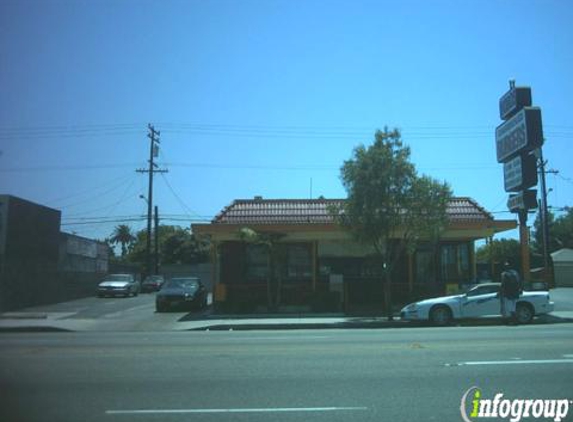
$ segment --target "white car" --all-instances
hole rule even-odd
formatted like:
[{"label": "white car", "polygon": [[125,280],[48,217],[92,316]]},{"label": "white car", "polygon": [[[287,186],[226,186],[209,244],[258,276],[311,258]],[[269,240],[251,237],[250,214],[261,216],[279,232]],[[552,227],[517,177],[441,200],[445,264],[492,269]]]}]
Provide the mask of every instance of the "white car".
[{"label": "white car", "polygon": [[[401,311],[401,319],[415,321],[429,321],[437,325],[446,325],[455,319],[474,318],[486,316],[500,316],[501,312],[499,290],[500,292],[500,283],[487,283],[477,285],[464,294],[435,298],[424,300],[407,305]],[[535,315],[546,314],[554,310],[554,303],[550,301],[549,293],[545,291],[524,291],[517,302],[516,309],[517,323],[529,323]]]},{"label": "white car", "polygon": [[113,296],[122,296],[127,297],[131,295],[137,296],[140,291],[140,285],[133,275],[129,274],[112,274],[105,277],[103,281],[97,286],[97,293],[98,297]]}]

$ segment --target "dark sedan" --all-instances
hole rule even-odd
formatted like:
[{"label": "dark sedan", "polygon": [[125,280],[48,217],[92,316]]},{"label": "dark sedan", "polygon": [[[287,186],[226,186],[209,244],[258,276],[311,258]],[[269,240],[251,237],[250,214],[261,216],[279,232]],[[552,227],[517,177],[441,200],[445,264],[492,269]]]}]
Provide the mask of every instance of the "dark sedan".
[{"label": "dark sedan", "polygon": [[156,296],[156,312],[163,312],[172,309],[183,309],[187,310],[194,309],[200,309],[206,307],[207,303],[207,294],[205,288],[198,277],[180,277],[173,278],[165,282]]},{"label": "dark sedan", "polygon": [[144,293],[159,291],[164,282],[165,281],[163,276],[161,275],[154,275],[146,277],[142,284],[141,288],[141,292]]}]

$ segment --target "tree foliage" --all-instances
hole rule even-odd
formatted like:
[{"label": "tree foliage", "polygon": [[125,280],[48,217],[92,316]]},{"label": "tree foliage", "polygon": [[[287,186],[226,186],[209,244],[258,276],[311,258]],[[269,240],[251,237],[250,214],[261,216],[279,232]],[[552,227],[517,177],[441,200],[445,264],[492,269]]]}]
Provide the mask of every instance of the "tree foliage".
[{"label": "tree foliage", "polygon": [[[164,225],[160,225],[158,229],[159,259],[161,264],[194,264],[208,261],[209,243],[204,239],[198,238],[189,231],[178,226]],[[139,263],[144,263],[146,259],[146,250],[147,230],[141,230],[136,233],[127,253],[125,259],[130,262]],[[154,242],[152,242],[152,253],[154,253]]]},{"label": "tree foliage", "polygon": [[348,195],[343,209],[334,211],[340,222],[351,230],[358,241],[373,247],[379,259],[385,282],[385,311],[391,316],[391,274],[398,261],[405,251],[413,251],[421,239],[436,239],[447,224],[447,205],[451,196],[451,191],[448,185],[426,176],[418,176],[415,167],[410,161],[411,149],[403,144],[399,130],[390,131],[386,128],[376,132],[374,143],[368,147],[361,145],[355,148],[352,158],[344,162],[341,171],[341,178]]},{"label": "tree foliage", "polygon": [[494,264],[502,264],[509,261],[515,268],[521,268],[521,246],[519,241],[514,239],[507,239],[503,238],[493,240],[491,243],[480,246],[476,251],[476,258],[478,262],[484,263],[493,261]]},{"label": "tree foliage", "polygon": [[[568,207],[565,214],[557,217],[551,212],[548,212],[549,240],[549,251],[550,253],[563,248],[573,248],[573,208]],[[533,246],[535,251],[542,254],[543,248],[543,233],[541,225],[540,213],[538,213],[533,226]]]},{"label": "tree foliage", "polygon": [[121,257],[125,258],[129,248],[136,239],[131,230],[130,226],[122,224],[117,226],[116,227],[109,241],[113,244],[121,244]]}]

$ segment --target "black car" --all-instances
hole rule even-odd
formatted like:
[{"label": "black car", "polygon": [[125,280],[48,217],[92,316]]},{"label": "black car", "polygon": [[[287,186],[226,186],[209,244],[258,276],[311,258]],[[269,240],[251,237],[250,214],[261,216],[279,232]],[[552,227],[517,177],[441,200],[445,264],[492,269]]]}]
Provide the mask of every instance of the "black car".
[{"label": "black car", "polygon": [[141,292],[144,293],[150,292],[159,291],[164,283],[165,280],[163,275],[152,275],[146,277],[142,284],[141,288]]},{"label": "black car", "polygon": [[156,312],[163,312],[172,309],[200,309],[206,307],[207,303],[207,293],[205,288],[198,277],[177,277],[169,280],[164,283],[161,289],[156,296]]}]

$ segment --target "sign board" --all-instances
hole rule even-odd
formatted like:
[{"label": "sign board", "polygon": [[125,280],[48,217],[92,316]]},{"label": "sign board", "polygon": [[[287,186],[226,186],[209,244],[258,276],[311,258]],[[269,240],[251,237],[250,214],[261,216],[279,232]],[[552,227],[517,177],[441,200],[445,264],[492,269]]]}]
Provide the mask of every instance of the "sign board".
[{"label": "sign board", "polygon": [[504,164],[504,186],[506,192],[517,192],[537,185],[537,164],[535,156],[527,154],[528,155],[519,155],[508,161]]},{"label": "sign board", "polygon": [[531,106],[532,104],[531,87],[512,87],[508,92],[501,97],[499,102],[500,116],[501,120],[506,120],[510,118],[523,108]]},{"label": "sign board", "polygon": [[526,107],[520,111],[513,117],[496,128],[496,138],[497,162],[505,162],[521,151],[525,152],[540,147],[543,143],[543,138],[541,118],[541,110],[537,107]]},{"label": "sign board", "polygon": [[536,199],[537,191],[535,190],[526,190],[510,196],[507,203],[508,209],[512,212],[516,212],[520,211],[533,209],[537,208],[537,197]]}]

